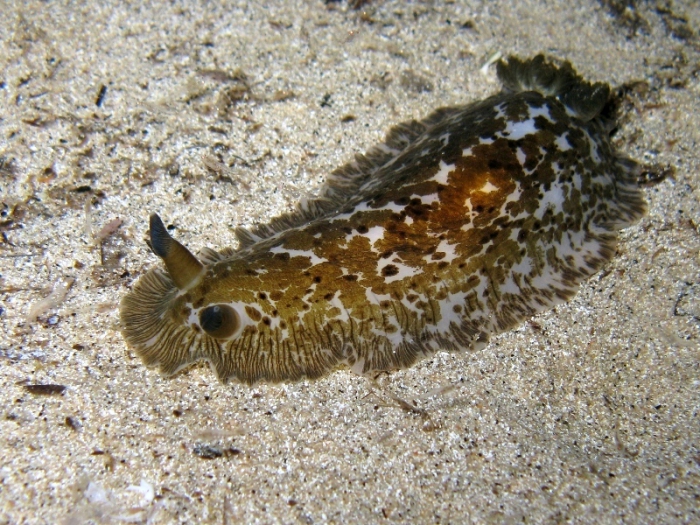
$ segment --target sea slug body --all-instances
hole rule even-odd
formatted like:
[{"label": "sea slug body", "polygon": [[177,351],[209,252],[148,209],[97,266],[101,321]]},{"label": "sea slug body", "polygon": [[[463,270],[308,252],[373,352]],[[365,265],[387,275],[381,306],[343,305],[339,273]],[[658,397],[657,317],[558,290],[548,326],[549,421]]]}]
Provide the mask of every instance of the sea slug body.
[{"label": "sea slug body", "polygon": [[558,66],[540,56],[529,60],[509,59],[497,67],[503,91],[483,101],[465,106],[441,108],[422,121],[410,121],[392,129],[384,142],[331,175],[321,197],[253,231],[238,230],[239,250],[203,250],[198,259],[169,235],[158,215],[150,216],[150,246],[167,268],[148,271],[121,301],[123,336],[145,362],[170,375],[195,361],[207,360],[222,382],[232,379],[247,383],[288,381],[320,377],[344,366],[362,374],[405,367],[440,350],[453,351],[483,348],[491,335],[508,330],[533,315],[573,297],[581,282],[599,270],[614,254],[618,230],[638,220],[646,210],[634,162],[615,153],[608,138],[614,123],[603,114],[611,92],[606,84],[584,82],[567,62]]}]

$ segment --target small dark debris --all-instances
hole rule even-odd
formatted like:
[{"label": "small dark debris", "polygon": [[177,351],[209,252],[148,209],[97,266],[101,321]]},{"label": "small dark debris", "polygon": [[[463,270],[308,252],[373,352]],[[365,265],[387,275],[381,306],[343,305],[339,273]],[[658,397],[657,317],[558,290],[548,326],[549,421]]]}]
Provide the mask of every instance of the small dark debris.
[{"label": "small dark debris", "polygon": [[320,107],[330,107],[331,105],[330,100],[332,95],[328,93],[323,96],[323,97],[320,104]]},{"label": "small dark debris", "polygon": [[16,172],[16,168],[12,160],[0,155],[0,175],[13,176]]},{"label": "small dark debris", "polygon": [[173,415],[177,417],[181,417],[183,413],[182,412],[181,410],[176,409],[172,411]]},{"label": "small dark debris", "polygon": [[677,298],[673,311],[673,316],[689,317],[700,323],[700,283],[685,282],[683,287]]},{"label": "small dark debris", "polygon": [[75,192],[78,193],[82,193],[91,192],[92,190],[91,186],[87,185],[81,185],[74,189]]},{"label": "small dark debris", "polygon": [[104,101],[105,96],[107,91],[107,87],[105,85],[101,85],[97,96],[96,99],[95,103],[97,107],[101,107]]},{"label": "small dark debris", "polygon": [[194,445],[193,452],[194,454],[203,459],[213,459],[218,458],[223,456],[223,451],[218,447],[210,445],[200,444]]},{"label": "small dark debris", "polygon": [[40,182],[47,182],[48,180],[52,180],[56,178],[58,174],[55,170],[54,166],[52,165],[47,167],[43,169],[42,174],[43,179],[45,179]]},{"label": "small dark debris", "polygon": [[[348,6],[354,10],[358,10],[364,6],[370,4],[372,0],[348,0]],[[325,5],[341,3],[341,0],[325,0]]]},{"label": "small dark debris", "polygon": [[178,176],[180,171],[180,167],[178,163],[174,162],[172,162],[165,168],[168,175],[172,177],[174,177]]},{"label": "small dark debris", "polygon": [[530,321],[529,323],[532,329],[538,331],[543,331],[543,327],[538,323],[534,321]]},{"label": "small dark debris", "polygon": [[56,395],[61,394],[65,391],[67,387],[63,385],[51,384],[29,384],[24,386],[25,390],[32,394],[37,395]]},{"label": "small dark debris", "polygon": [[65,419],[65,426],[66,426],[77,432],[78,431],[80,430],[81,426],[80,422],[75,418],[71,416],[67,416]]},{"label": "small dark debris", "polygon": [[283,22],[275,20],[269,20],[269,23],[271,27],[277,30],[281,30],[290,29],[293,27],[293,24],[289,22]]}]

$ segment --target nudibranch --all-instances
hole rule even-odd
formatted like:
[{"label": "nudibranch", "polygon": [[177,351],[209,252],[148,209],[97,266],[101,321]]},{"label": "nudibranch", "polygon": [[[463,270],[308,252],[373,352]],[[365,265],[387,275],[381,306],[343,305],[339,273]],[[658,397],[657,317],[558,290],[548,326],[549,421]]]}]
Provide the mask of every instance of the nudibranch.
[{"label": "nudibranch", "polygon": [[170,236],[157,214],[150,217],[150,246],[166,268],[149,270],[123,299],[120,311],[124,338],[144,361],[169,376],[195,361],[207,360],[221,381],[234,379],[243,383],[292,381],[320,377],[344,366],[360,374],[403,368],[435,352],[478,349],[487,344],[490,336],[515,327],[525,319],[571,298],[584,280],[599,270],[614,254],[618,231],[640,219],[647,207],[639,186],[637,164],[613,151],[609,136],[615,124],[607,105],[611,91],[606,84],[585,82],[568,63],[555,64],[541,55],[529,60],[510,58],[497,66],[502,92],[474,104],[439,109],[423,120],[399,124],[388,133],[385,142],[331,174],[319,199],[302,203],[296,211],[251,230],[238,229],[239,249],[204,250],[198,258]]}]

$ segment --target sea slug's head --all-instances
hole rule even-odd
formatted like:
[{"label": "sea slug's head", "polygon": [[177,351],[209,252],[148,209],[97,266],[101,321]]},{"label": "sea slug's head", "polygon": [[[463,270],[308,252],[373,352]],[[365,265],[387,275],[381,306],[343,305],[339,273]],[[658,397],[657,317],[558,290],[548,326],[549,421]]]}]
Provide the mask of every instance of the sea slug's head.
[{"label": "sea slug's head", "polygon": [[150,216],[150,237],[149,244],[153,252],[163,260],[167,271],[156,269],[149,271],[122,300],[120,310],[123,334],[129,344],[143,359],[147,365],[158,365],[163,373],[170,375],[201,358],[208,359],[221,379],[225,380],[229,374],[223,367],[223,363],[212,357],[212,351],[222,343],[236,336],[241,332],[242,320],[236,308],[229,304],[212,302],[208,293],[207,276],[209,267],[201,262],[186,248],[170,236],[158,215],[154,214]]}]

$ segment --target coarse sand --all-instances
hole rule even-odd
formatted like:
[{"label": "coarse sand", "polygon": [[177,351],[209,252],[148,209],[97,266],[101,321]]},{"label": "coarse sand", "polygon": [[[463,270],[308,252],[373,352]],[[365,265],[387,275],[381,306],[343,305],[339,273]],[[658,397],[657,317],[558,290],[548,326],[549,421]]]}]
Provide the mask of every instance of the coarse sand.
[{"label": "coarse sand", "polygon": [[[460,1],[88,2],[4,1],[0,21],[0,523],[24,523],[696,523],[700,522],[700,51],[700,4],[693,1]],[[379,376],[380,388],[346,370],[317,381],[278,385],[221,385],[207,366],[196,366],[169,379],[146,367],[124,342],[119,330],[118,301],[146,270],[161,264],[144,243],[149,213],[156,211],[191,250],[235,246],[233,228],[263,223],[318,192],[327,174],[380,141],[393,124],[425,116],[437,107],[476,101],[499,90],[491,58],[513,54],[525,58],[540,53],[571,62],[583,77],[621,87],[622,115],[614,140],[619,149],[666,179],[644,187],[650,210],[640,223],[622,232],[617,255],[605,270],[586,282],[574,300],[496,338],[483,351],[437,355],[407,370]]]}]

